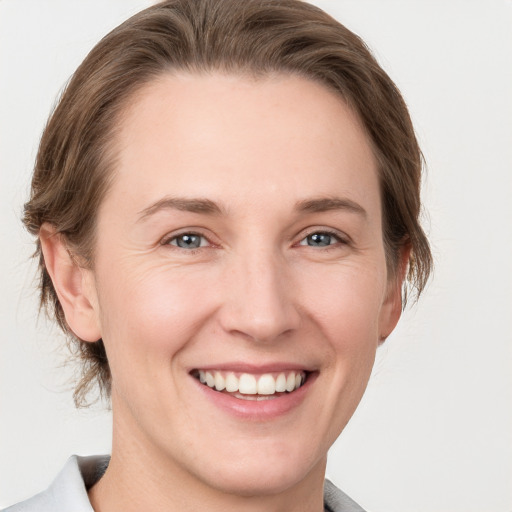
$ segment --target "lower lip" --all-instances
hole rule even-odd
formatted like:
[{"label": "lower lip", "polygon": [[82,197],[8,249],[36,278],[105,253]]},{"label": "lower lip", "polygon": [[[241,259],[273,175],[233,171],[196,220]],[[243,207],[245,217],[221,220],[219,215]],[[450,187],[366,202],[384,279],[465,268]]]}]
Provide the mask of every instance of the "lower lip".
[{"label": "lower lip", "polygon": [[263,400],[246,400],[238,398],[226,393],[219,392],[201,383],[195,378],[191,376],[199,389],[210,402],[224,411],[241,419],[245,419],[251,421],[268,421],[287,414],[300,405],[316,379],[318,373],[310,373],[302,386],[293,392],[283,394],[275,398],[271,398]]}]

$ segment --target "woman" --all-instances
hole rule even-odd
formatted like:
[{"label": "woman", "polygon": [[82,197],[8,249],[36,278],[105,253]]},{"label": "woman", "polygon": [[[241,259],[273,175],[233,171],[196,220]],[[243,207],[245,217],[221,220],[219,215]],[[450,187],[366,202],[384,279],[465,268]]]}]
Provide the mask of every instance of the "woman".
[{"label": "woman", "polygon": [[74,396],[80,405],[95,385],[112,400],[113,426],[112,458],[71,459],[48,491],[8,510],[202,510],[362,510],[324,478],[327,451],[351,417],[366,387],[377,347],[392,331],[400,317],[404,279],[419,293],[427,280],[431,263],[429,247],[419,223],[421,157],[405,104],[395,86],[356,36],[317,8],[295,0],[169,0],[138,14],[106,36],[86,58],[70,82],[42,136],[24,224],[38,239],[42,300],[83,353],[83,376]]}]

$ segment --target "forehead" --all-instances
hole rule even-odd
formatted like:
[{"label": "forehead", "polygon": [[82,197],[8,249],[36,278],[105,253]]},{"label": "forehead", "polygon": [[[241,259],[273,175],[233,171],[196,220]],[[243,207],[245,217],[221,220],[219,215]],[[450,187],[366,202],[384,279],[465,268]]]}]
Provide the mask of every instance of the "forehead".
[{"label": "forehead", "polygon": [[146,203],[165,193],[233,200],[248,205],[263,199],[296,202],[305,196],[334,194],[341,191],[357,196],[359,200],[373,189],[375,201],[379,202],[376,163],[367,137],[358,118],[341,97],[320,84],[298,76],[276,75],[262,79],[213,73],[201,75],[197,74],[164,75],[139,90],[124,112],[116,139],[117,165],[114,188],[122,195],[132,195],[135,202]]}]

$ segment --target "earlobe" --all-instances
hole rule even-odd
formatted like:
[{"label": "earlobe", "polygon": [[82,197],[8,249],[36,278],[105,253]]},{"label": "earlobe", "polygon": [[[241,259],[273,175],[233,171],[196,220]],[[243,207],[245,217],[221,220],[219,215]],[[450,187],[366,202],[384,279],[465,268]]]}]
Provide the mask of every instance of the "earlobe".
[{"label": "earlobe", "polygon": [[39,236],[46,267],[64,312],[67,324],[76,336],[85,341],[94,342],[101,338],[101,332],[99,324],[96,292],[92,280],[91,271],[80,266],[67,247],[63,236],[56,232],[53,226],[45,223],[40,229]]},{"label": "earlobe", "polygon": [[402,299],[402,289],[408,268],[408,264],[411,252],[411,247],[408,243],[407,245],[402,246],[400,255],[399,266],[392,280],[389,281],[388,288],[381,315],[381,319],[379,327],[379,344],[383,343],[395,328],[401,316],[403,304]]}]

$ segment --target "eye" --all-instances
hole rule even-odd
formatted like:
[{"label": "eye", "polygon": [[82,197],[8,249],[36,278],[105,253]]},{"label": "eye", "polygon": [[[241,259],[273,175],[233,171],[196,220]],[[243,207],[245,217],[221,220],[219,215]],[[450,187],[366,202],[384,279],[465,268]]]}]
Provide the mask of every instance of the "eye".
[{"label": "eye", "polygon": [[325,247],[333,245],[339,243],[343,243],[343,240],[337,235],[333,233],[327,232],[315,232],[308,235],[299,242],[299,245],[303,246],[318,247]]},{"label": "eye", "polygon": [[187,249],[196,249],[202,247],[208,246],[208,242],[204,236],[198,234],[192,233],[183,233],[169,239],[164,243],[175,246],[180,248]]}]

